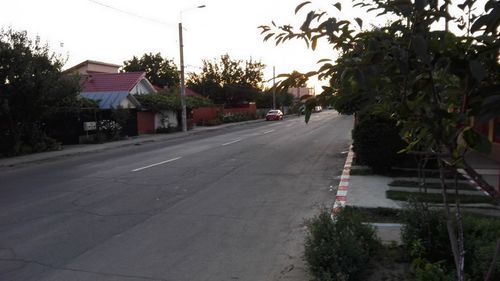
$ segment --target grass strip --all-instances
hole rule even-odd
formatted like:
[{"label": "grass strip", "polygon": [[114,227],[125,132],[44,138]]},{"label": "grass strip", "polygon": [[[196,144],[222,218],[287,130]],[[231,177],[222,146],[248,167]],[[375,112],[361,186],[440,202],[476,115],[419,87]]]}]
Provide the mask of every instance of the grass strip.
[{"label": "grass strip", "polygon": [[371,208],[359,207],[347,206],[344,208],[349,209],[358,214],[359,214],[363,222],[391,223],[399,223],[403,220],[401,220],[400,210],[389,208],[384,208],[380,207],[376,208]]},{"label": "grass strip", "polygon": [[[386,197],[393,200],[400,201],[407,201],[411,198],[415,198],[417,201],[431,203],[443,203],[443,199],[441,194],[429,193],[409,192],[390,190],[386,191]],[[475,195],[459,195],[458,197],[460,201],[463,204],[478,203],[495,204],[493,200],[489,196]],[[449,202],[455,202],[457,198],[456,194],[448,194],[447,198]]]},{"label": "grass strip", "polygon": [[[415,181],[407,180],[394,180],[387,185],[397,187],[402,187],[419,188],[419,182]],[[441,184],[438,182],[430,182],[432,183],[427,182],[424,187],[432,189],[441,189]],[[458,183],[457,188],[460,190],[476,190],[469,185],[470,184],[464,183]],[[450,189],[455,189],[451,186],[450,184]]]}]

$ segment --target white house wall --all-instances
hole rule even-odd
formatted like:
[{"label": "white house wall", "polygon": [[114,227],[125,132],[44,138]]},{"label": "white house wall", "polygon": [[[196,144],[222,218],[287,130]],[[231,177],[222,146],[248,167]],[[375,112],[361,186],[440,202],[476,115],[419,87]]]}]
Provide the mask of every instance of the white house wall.
[{"label": "white house wall", "polygon": [[136,106],[128,99],[130,98],[126,98],[122,100],[120,104],[121,107],[126,109],[129,108],[129,109],[136,108]]},{"label": "white house wall", "polygon": [[173,127],[177,127],[178,125],[176,113],[173,111],[163,111],[163,112],[155,114],[155,129],[162,128],[167,128],[168,126]]}]

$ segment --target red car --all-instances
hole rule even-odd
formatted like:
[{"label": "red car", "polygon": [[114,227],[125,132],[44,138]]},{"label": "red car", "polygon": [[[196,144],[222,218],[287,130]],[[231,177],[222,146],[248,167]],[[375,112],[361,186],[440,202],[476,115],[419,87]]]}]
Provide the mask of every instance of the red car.
[{"label": "red car", "polygon": [[277,120],[283,120],[283,112],[282,114],[281,110],[271,110],[267,113],[266,117],[266,121]]}]

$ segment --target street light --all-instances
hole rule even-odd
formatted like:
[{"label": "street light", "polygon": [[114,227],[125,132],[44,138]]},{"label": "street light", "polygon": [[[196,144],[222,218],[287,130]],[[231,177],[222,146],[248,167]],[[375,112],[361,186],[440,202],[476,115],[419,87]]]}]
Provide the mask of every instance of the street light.
[{"label": "street light", "polygon": [[180,12],[180,20],[178,25],[179,29],[180,59],[180,92],[181,100],[182,114],[181,118],[182,126],[182,130],[183,132],[187,132],[187,119],[186,104],[185,81],[184,65],[183,44],[183,38],[182,17],[182,13],[189,10],[204,8],[206,7],[205,5],[201,5],[194,8],[187,9]]}]

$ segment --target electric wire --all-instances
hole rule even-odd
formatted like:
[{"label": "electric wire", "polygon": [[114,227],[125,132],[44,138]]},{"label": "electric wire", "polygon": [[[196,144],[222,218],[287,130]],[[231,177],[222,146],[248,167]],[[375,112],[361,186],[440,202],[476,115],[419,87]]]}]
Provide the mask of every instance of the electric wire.
[{"label": "electric wire", "polygon": [[165,25],[165,26],[174,27],[176,23],[171,22],[167,22],[148,17],[138,14],[122,9],[113,6],[94,0],[87,0],[87,1],[92,3],[115,11],[124,14],[144,20],[158,24]]}]

